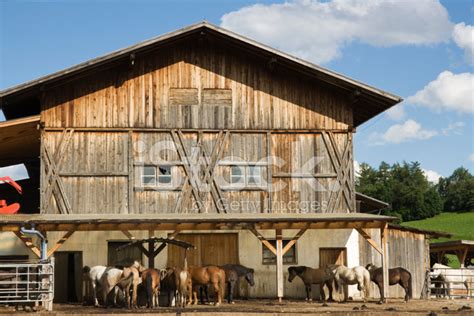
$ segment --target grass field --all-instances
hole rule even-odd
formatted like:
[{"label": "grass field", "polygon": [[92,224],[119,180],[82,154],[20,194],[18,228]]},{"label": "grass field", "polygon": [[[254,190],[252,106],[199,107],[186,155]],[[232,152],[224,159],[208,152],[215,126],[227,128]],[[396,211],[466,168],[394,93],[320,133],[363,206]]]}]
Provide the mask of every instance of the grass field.
[{"label": "grass field", "polygon": [[[422,229],[439,231],[446,232],[453,234],[452,240],[465,239],[474,240],[474,212],[467,213],[443,213],[432,218],[417,221],[405,222],[401,224],[404,226]],[[450,240],[447,238],[440,238],[431,242],[436,242]]]},{"label": "grass field", "polygon": [[[474,212],[467,213],[443,213],[432,218],[417,221],[405,222],[401,225],[422,229],[446,232],[453,234],[452,238],[443,238],[430,240],[433,243],[449,240],[456,240],[463,239],[474,240]],[[455,267],[459,267],[459,263],[456,256],[452,255],[448,255],[450,262],[450,266]]]}]

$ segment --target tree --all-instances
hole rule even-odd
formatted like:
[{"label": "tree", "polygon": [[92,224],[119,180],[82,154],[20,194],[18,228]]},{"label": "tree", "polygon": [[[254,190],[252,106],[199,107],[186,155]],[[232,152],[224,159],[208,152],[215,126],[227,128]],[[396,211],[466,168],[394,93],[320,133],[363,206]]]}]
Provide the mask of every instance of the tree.
[{"label": "tree", "polygon": [[390,207],[383,212],[387,215],[396,216],[405,221],[421,219],[433,216],[440,213],[443,206],[443,202],[437,187],[430,183],[425,176],[418,162],[409,163],[405,162],[401,164],[397,163],[391,166],[383,161],[377,170],[366,164],[361,164],[361,169],[360,176],[356,184],[357,190],[362,193],[390,203]]},{"label": "tree", "polygon": [[470,212],[474,211],[474,177],[467,169],[460,167],[455,170],[452,175],[446,178],[441,178],[437,189],[444,200],[444,211],[451,212]]}]

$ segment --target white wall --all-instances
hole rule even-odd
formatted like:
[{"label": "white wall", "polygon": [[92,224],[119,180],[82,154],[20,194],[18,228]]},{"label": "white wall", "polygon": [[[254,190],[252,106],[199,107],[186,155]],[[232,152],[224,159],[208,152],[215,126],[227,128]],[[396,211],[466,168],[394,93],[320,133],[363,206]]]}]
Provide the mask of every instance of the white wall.
[{"label": "white wall", "polygon": [[[303,265],[318,268],[319,264],[319,247],[346,247],[348,266],[351,267],[359,265],[359,244],[358,233],[354,230],[348,229],[344,230],[307,230],[297,243],[297,265]],[[253,297],[276,297],[276,276],[275,265],[262,265],[262,245],[250,231],[239,231],[239,260],[242,265],[255,269],[256,286],[250,288],[245,281],[241,282],[241,293]],[[83,251],[83,264],[91,266],[98,265],[103,265],[107,263],[107,240],[128,240],[122,232],[75,232],[58,251]],[[2,233],[0,236],[1,254],[23,254],[31,252],[11,233]],[[290,265],[284,265],[284,276],[285,282],[284,289],[285,297],[292,297],[305,298],[305,291],[301,280],[295,279],[291,284],[287,280],[288,276],[287,269]],[[166,268],[167,256],[167,251],[165,250],[155,258],[155,268]],[[49,247],[53,246],[58,239],[63,236],[65,232],[48,233]],[[149,233],[145,231],[130,231],[137,238],[147,238]],[[292,238],[299,230],[284,230],[284,238]],[[349,287],[349,295],[356,297],[360,296],[355,285]],[[274,231],[260,231],[266,238],[273,239],[275,235]],[[166,237],[169,232],[156,232],[155,237]],[[312,294],[317,296],[318,288],[314,285]],[[147,263],[146,258],[143,258],[143,264]]]}]

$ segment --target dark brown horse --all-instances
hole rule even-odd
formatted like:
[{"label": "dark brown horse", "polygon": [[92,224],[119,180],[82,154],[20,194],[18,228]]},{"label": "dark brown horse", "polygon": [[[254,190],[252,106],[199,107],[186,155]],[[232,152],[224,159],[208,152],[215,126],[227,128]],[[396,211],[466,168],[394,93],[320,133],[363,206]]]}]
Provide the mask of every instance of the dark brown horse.
[{"label": "dark brown horse", "polygon": [[[205,267],[189,267],[188,270],[191,276],[193,289],[192,293],[188,297],[189,303],[193,302],[194,304],[198,304],[197,292],[201,286],[211,285],[215,292],[215,304],[216,306],[222,303],[222,298],[224,295],[226,275],[224,270],[216,266],[207,266]],[[194,296],[194,302],[192,301]]]},{"label": "dark brown horse", "polygon": [[153,308],[158,307],[158,298],[160,291],[160,271],[156,269],[150,268],[142,272],[142,282],[145,286],[146,290],[147,302],[147,308]]},{"label": "dark brown horse", "polygon": [[[409,299],[412,298],[412,278],[411,273],[407,270],[401,267],[396,267],[388,270],[389,278],[389,285],[394,285],[398,284],[404,288],[405,292],[405,302],[408,302]],[[380,292],[380,302],[385,302],[385,298],[383,292],[383,271],[381,267],[377,267],[372,264],[368,264],[366,267],[370,274],[371,281],[377,284]]]},{"label": "dark brown horse", "polygon": [[288,280],[290,283],[296,276],[300,277],[303,282],[305,286],[307,296],[305,300],[312,301],[311,288],[312,284],[320,284],[320,291],[323,302],[325,301],[324,285],[328,286],[329,294],[329,301],[333,300],[332,294],[333,290],[332,284],[333,282],[333,276],[324,269],[314,269],[309,267],[303,266],[292,266],[288,268],[289,275]]}]

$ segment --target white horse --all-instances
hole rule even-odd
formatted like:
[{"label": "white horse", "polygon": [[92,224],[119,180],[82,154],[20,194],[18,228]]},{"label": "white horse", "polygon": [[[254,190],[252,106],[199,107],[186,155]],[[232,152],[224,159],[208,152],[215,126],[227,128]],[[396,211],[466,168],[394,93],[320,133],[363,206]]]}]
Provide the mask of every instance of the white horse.
[{"label": "white horse", "polygon": [[[327,266],[326,271],[334,277],[336,289],[340,294],[343,288],[343,285],[349,285],[358,284],[357,290],[365,292],[363,298],[365,303],[369,295],[370,282],[370,273],[365,267],[359,266],[352,268],[348,268],[343,265],[332,264]],[[348,296],[344,292],[344,301],[346,301]]]},{"label": "white horse", "polygon": [[84,280],[89,284],[92,291],[94,303],[95,306],[99,306],[97,295],[97,286],[99,285],[103,291],[101,297],[105,306],[107,295],[114,289],[114,304],[115,306],[119,289],[123,291],[126,298],[128,308],[130,308],[130,297],[129,293],[130,287],[133,287],[132,295],[133,307],[137,307],[137,287],[141,280],[138,274],[144,270],[144,269],[138,261],[136,261],[129,267],[125,267],[123,270],[111,267],[97,266],[90,268],[86,266],[83,268]]},{"label": "white horse", "polygon": [[466,269],[454,269],[448,266],[437,263],[435,263],[432,268],[432,270],[429,274],[431,279],[435,279],[441,282],[441,286],[445,289],[449,298],[451,299],[451,289],[456,288],[456,284],[462,284],[466,288],[468,299],[471,295],[471,285],[474,281],[474,277],[471,271]]}]

